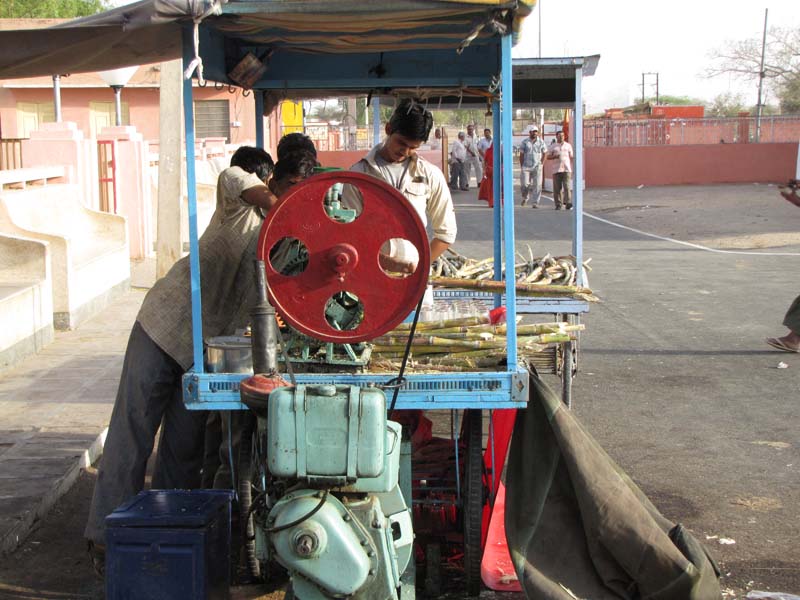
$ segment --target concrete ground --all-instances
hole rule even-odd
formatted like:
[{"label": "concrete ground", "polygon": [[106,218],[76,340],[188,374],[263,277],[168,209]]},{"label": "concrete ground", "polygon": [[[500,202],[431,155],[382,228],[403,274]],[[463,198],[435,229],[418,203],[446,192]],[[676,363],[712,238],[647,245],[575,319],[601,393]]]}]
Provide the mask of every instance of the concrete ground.
[{"label": "concrete ground", "polygon": [[[593,258],[590,284],[603,301],[586,314],[574,392],[574,410],[597,440],[643,489],[668,518],[686,524],[721,564],[726,598],[744,598],[748,590],[773,590],[800,594],[800,477],[800,438],[797,433],[800,393],[800,355],[777,353],[763,343],[764,336],[782,335],[781,317],[798,292],[797,275],[800,270],[800,211],[780,198],[774,186],[731,186],[588,190],[585,199],[585,256]],[[92,483],[93,470],[79,471],[86,451],[105,426],[111,408],[127,334],[144,292],[137,290],[75,332],[60,334],[50,348],[0,376],[0,535],[5,547],[30,532],[26,542],[0,562],[0,598],[102,598],[102,584],[93,578],[81,539]],[[516,207],[518,246],[532,245],[535,254],[568,252],[571,212],[555,212],[548,200],[538,209]],[[478,258],[491,255],[489,211],[473,192],[455,194],[459,223],[458,251]],[[262,597],[263,590],[241,589],[237,597]],[[77,480],[65,497],[57,498]]]}]

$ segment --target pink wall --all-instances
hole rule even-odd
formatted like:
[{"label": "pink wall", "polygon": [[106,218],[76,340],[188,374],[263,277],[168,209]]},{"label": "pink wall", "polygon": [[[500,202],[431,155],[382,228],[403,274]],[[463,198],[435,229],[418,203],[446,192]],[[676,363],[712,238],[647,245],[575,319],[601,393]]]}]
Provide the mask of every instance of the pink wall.
[{"label": "pink wall", "polygon": [[[362,158],[367,155],[368,150],[361,150],[357,151],[318,151],[318,159],[321,165],[325,167],[338,167],[344,169],[348,169]],[[419,152],[420,155],[433,164],[441,169],[441,153],[439,150],[431,151],[425,150]]]},{"label": "pink wall", "polygon": [[[225,90],[217,91],[210,85],[205,88],[194,88],[193,95],[195,100],[229,100],[230,110],[230,121],[237,121],[241,123],[241,127],[230,127],[230,142],[235,144],[255,140],[255,127],[254,102],[252,93],[244,97],[238,87],[233,95]],[[159,88],[135,88],[131,87],[122,89],[122,101],[129,106],[130,123],[147,140],[158,140],[159,102]],[[61,93],[62,105],[62,120],[75,122],[86,138],[91,137],[89,102],[114,102],[114,97],[111,88],[76,88],[62,87]],[[0,93],[0,132],[3,138],[19,138],[16,111],[16,102],[49,103],[53,102],[53,93],[51,88],[1,88]]]},{"label": "pink wall", "polygon": [[642,184],[651,185],[730,183],[781,183],[795,176],[798,154],[798,143],[763,143],[759,144],[717,144],[673,146],[625,147],[588,147],[584,148],[585,164],[585,179],[587,187],[617,187],[636,186]]}]

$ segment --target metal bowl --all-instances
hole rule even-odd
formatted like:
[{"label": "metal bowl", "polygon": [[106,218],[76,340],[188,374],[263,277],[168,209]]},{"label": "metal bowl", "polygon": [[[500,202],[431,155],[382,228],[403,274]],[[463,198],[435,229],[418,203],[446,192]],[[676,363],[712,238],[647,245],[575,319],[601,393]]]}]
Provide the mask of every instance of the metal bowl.
[{"label": "metal bowl", "polygon": [[242,336],[218,336],[207,339],[206,348],[205,368],[208,373],[253,373],[251,338]]}]

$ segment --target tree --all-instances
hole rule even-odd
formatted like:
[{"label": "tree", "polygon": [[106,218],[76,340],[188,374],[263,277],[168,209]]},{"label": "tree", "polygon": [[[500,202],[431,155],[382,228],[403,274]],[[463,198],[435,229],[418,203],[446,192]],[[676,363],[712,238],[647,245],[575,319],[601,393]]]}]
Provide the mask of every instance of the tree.
[{"label": "tree", "polygon": [[317,118],[321,121],[329,123],[336,122],[336,124],[341,123],[347,113],[347,102],[346,98],[334,98],[315,102],[310,111],[310,116]]},{"label": "tree", "polygon": [[[770,27],[767,32],[763,76],[767,87],[777,98],[783,112],[797,112],[800,107],[800,28],[790,28]],[[755,38],[729,42],[721,48],[714,50],[711,55],[714,64],[705,71],[708,76],[730,75],[746,81],[758,81],[761,71],[761,49],[762,41],[760,36]]]},{"label": "tree", "polygon": [[741,94],[737,94],[730,92],[726,92],[716,96],[712,102],[706,106],[706,115],[710,117],[735,117],[740,113],[748,110]]},{"label": "tree", "polygon": [[76,18],[91,15],[108,9],[112,6],[108,0],[4,0],[0,5],[0,18]]}]

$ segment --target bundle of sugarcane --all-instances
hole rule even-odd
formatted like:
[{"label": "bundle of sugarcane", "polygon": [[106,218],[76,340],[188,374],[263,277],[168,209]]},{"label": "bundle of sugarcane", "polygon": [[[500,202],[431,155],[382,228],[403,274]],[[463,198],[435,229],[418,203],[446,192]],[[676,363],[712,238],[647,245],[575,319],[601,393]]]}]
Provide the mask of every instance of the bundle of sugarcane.
[{"label": "bundle of sugarcane", "polygon": [[[428,323],[419,323],[411,342],[411,354],[412,364],[436,370],[454,370],[496,367],[505,356],[507,343],[506,338],[507,324],[492,325],[483,317],[469,317]],[[575,338],[576,332],[583,330],[584,326],[558,323],[517,324],[518,353],[521,357],[539,352],[554,344],[568,342]],[[373,346],[371,367],[378,367],[383,364],[395,365],[404,355],[409,336],[408,324],[399,327],[372,341]]]},{"label": "bundle of sugarcane", "polygon": [[[548,254],[542,257],[534,257],[531,246],[527,244],[528,258],[517,252],[517,260],[515,264],[515,278],[518,283],[545,286],[551,285],[574,286],[577,278],[577,269],[574,256],[552,256]],[[432,263],[430,276],[435,285],[447,278],[480,281],[492,280],[494,276],[494,258],[474,260],[449,249]],[[584,272],[591,270],[589,258],[583,262]],[[570,293],[571,292],[553,292],[548,295]],[[505,273],[505,263],[502,268],[503,276]]]}]

